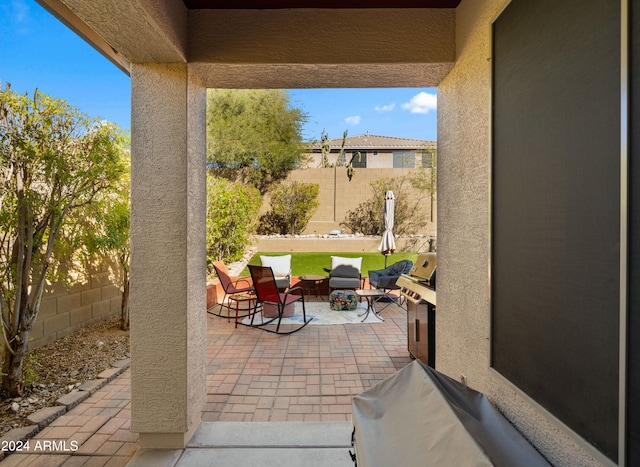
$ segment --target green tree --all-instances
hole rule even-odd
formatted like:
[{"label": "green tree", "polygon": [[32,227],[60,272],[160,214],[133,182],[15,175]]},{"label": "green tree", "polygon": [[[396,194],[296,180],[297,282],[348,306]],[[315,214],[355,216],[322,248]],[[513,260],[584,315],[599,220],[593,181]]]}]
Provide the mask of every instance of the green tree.
[{"label": "green tree", "polygon": [[2,389],[10,396],[19,395],[23,390],[22,368],[30,333],[37,317],[46,280],[54,274],[55,264],[53,260],[54,248],[60,233],[66,228],[73,230],[67,223],[71,212],[94,201],[98,194],[111,188],[124,171],[120,158],[123,142],[123,134],[111,123],[90,119],[64,101],[50,97],[36,90],[32,96],[15,94],[8,84],[0,93],[0,307],[4,343],[2,350]]},{"label": "green tree", "polygon": [[282,90],[231,90],[209,89],[207,95],[207,154],[209,166],[217,176],[254,185],[263,195],[267,191],[270,185],[285,179],[289,171],[299,167],[303,159],[302,128],[307,119],[306,114],[291,105],[288,93]]},{"label": "green tree", "polygon": [[79,227],[81,233],[75,236],[80,241],[76,247],[90,264],[96,261],[102,262],[105,257],[111,257],[117,261],[118,269],[117,273],[113,274],[114,282],[119,282],[121,287],[120,326],[123,330],[129,329],[130,251],[130,161],[129,151],[122,151],[122,164],[127,169],[116,183],[113,190],[105,191],[97,197],[95,202],[89,205],[84,209],[76,211],[75,216],[77,220],[74,224]]},{"label": "green tree", "polygon": [[273,186],[270,192],[270,198],[271,210],[261,217],[259,233],[264,234],[298,234],[302,233],[318,206],[319,184],[311,183],[294,182],[287,184],[283,183]]},{"label": "green tree", "polygon": [[249,238],[255,231],[258,220],[258,213],[262,204],[262,197],[256,188],[212,176],[207,178],[207,217],[206,221],[207,237],[207,257],[209,272],[213,271],[212,264],[216,260],[233,261],[241,259]]}]

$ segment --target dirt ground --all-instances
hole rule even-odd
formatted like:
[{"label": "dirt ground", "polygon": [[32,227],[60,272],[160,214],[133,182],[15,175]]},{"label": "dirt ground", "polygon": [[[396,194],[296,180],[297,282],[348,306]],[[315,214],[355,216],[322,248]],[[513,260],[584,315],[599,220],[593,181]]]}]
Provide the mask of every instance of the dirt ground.
[{"label": "dirt ground", "polygon": [[120,330],[118,318],[114,318],[81,329],[29,353],[25,362],[24,375],[28,384],[25,388],[22,397],[10,398],[0,392],[0,437],[11,429],[28,425],[27,417],[32,413],[42,408],[57,405],[56,400],[61,396],[72,391],[85,382],[93,379],[104,370],[110,368],[112,363],[129,357],[129,332]]}]

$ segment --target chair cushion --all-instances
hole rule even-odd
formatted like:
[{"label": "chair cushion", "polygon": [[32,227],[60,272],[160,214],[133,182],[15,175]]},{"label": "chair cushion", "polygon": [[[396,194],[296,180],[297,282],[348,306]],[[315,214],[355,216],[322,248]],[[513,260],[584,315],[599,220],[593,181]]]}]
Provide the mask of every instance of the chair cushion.
[{"label": "chair cushion", "polygon": [[359,271],[361,270],[362,257],[353,258],[349,258],[336,256],[331,256],[332,262],[331,269],[335,269],[337,266],[341,265],[352,266]]},{"label": "chair cushion", "polygon": [[260,256],[261,264],[264,267],[271,267],[272,270],[275,277],[281,277],[288,276],[291,271],[291,255],[273,256]]},{"label": "chair cushion", "polygon": [[332,262],[330,276],[334,277],[349,278],[360,278],[360,274],[362,259],[362,257],[354,258],[348,258],[335,256],[331,256]]},{"label": "chair cushion", "polygon": [[369,282],[371,286],[378,288],[388,289],[392,288],[396,288],[396,282],[399,276],[393,275],[394,276],[388,275],[378,275],[373,271],[369,271]]},{"label": "chair cushion", "polygon": [[407,274],[413,265],[413,262],[409,260],[401,260],[382,270],[371,270],[368,272],[369,278],[369,283],[373,286],[378,288],[393,289],[397,288],[395,285],[397,278],[402,274]]},{"label": "chair cushion", "polygon": [[288,289],[290,286],[290,279],[287,275],[286,277],[276,278],[276,285],[279,290]]},{"label": "chair cushion", "polygon": [[360,278],[338,277],[331,277],[329,280],[329,287],[332,289],[359,289],[361,286],[361,282]]}]

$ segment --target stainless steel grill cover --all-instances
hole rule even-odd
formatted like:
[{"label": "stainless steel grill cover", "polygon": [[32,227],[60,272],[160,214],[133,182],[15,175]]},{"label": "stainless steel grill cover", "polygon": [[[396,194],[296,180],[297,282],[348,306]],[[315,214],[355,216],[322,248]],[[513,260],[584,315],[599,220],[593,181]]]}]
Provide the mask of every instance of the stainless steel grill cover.
[{"label": "stainless steel grill cover", "polygon": [[440,373],[417,360],[388,378],[355,397],[352,404],[357,467],[378,467],[401,466],[405,467],[498,466],[512,467],[521,466],[550,466],[547,462],[503,416],[495,409],[484,395]]}]

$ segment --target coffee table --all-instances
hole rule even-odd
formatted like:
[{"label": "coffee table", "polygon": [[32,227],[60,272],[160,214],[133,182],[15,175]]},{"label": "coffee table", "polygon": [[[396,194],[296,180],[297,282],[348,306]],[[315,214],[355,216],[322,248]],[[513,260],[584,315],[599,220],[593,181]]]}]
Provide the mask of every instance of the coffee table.
[{"label": "coffee table", "polygon": [[306,293],[310,296],[312,291],[316,297],[320,297],[322,300],[322,295],[319,287],[321,283],[327,279],[327,276],[319,275],[309,274],[298,277],[302,282],[302,286]]},{"label": "coffee table", "polygon": [[384,318],[381,317],[375,309],[374,305],[375,299],[385,295],[383,291],[379,289],[358,289],[354,291],[358,297],[364,297],[367,301],[367,311],[359,316],[364,316],[362,323],[366,320],[371,311],[374,315],[374,316],[384,322]]}]

